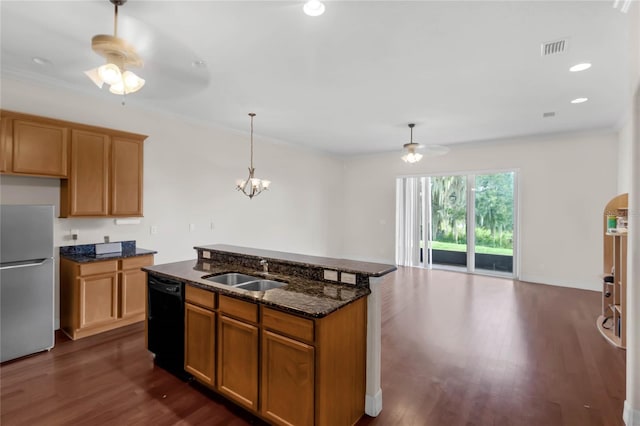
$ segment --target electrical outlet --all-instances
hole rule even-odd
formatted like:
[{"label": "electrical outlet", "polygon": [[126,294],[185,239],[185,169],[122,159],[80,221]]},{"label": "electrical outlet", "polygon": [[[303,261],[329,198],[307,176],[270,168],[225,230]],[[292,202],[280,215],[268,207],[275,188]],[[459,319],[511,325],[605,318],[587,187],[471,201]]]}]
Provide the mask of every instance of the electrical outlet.
[{"label": "electrical outlet", "polygon": [[79,234],[79,230],[77,229],[71,229],[70,231],[71,239],[75,241],[78,240]]},{"label": "electrical outlet", "polygon": [[338,281],[338,275],[337,271],[333,270],[324,270],[324,278],[325,280],[334,281]]},{"label": "electrical outlet", "polygon": [[211,258],[211,253],[208,251],[202,251],[202,258],[209,259]]},{"label": "electrical outlet", "polygon": [[190,232],[194,232],[196,228],[196,225],[194,223],[190,223],[192,224],[189,224],[189,230]]},{"label": "electrical outlet", "polygon": [[354,285],[356,284],[356,275],[354,274],[342,272],[341,275],[341,282],[344,283]]},{"label": "electrical outlet", "polygon": [[154,235],[158,233],[158,227],[156,225],[152,225],[150,228],[150,234]]}]

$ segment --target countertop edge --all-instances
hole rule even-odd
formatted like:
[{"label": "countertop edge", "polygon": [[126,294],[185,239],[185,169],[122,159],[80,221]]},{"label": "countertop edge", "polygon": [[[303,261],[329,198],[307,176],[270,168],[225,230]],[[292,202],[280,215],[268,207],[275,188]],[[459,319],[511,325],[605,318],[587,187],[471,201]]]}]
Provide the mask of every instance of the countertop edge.
[{"label": "countertop edge", "polygon": [[[318,312],[309,312],[302,309],[277,303],[276,301],[262,299],[252,296],[254,292],[243,290],[225,288],[225,286],[195,281],[186,277],[172,273],[159,270],[163,265],[155,265],[145,266],[141,268],[142,271],[172,279],[181,281],[198,288],[252,303],[270,307],[285,312],[312,319],[318,319],[323,318],[349,305],[354,302],[370,295],[372,290],[365,288],[361,288],[357,289],[363,294],[354,295],[354,297],[337,306]],[[319,284],[326,284],[310,280],[308,281]],[[350,287],[343,286],[345,289]]]},{"label": "countertop edge", "polygon": [[[286,263],[293,265],[308,266],[329,269],[337,269],[343,272],[359,274],[374,277],[380,277],[397,270],[397,265],[384,264],[346,259],[330,258],[324,257],[283,252],[220,244],[213,244],[215,245],[194,246],[194,250],[206,250],[218,253],[232,255],[238,255],[249,258],[257,259],[266,258],[270,260]],[[348,264],[361,264],[367,266],[377,266],[382,267],[377,270],[365,270]],[[297,260],[287,257],[287,256],[300,258]]]}]

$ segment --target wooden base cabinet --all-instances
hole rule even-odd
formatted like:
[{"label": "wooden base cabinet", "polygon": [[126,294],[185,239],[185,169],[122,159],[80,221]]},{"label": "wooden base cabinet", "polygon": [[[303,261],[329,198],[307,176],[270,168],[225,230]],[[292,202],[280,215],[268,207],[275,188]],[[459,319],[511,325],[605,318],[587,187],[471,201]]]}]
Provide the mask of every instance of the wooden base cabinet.
[{"label": "wooden base cabinet", "polygon": [[140,270],[141,267],[153,265],[153,255],[132,258],[84,263],[77,263],[65,258],[61,259],[60,266],[61,329],[74,340],[145,320],[146,284],[146,273]]},{"label": "wooden base cabinet", "polygon": [[218,351],[218,388],[219,392],[242,406],[255,411],[258,407],[258,365],[259,361],[258,340],[259,336],[258,329],[255,325],[229,317],[221,314],[220,319],[218,336],[219,340]]},{"label": "wooden base cabinet", "polygon": [[275,424],[289,425],[312,426],[314,422],[315,357],[314,347],[298,341],[267,331],[263,331],[262,338],[261,415]]},{"label": "wooden base cabinet", "polygon": [[[310,319],[187,285],[186,289],[185,354],[185,370],[193,374],[196,379],[272,424],[292,426],[347,426],[355,424],[364,413],[365,396],[366,346],[366,298],[362,298],[321,319]],[[215,364],[215,379],[212,368]]]},{"label": "wooden base cabinet", "polygon": [[201,382],[212,388],[215,384],[215,357],[216,315],[213,311],[199,307],[190,303],[185,303],[185,370],[191,374]]}]

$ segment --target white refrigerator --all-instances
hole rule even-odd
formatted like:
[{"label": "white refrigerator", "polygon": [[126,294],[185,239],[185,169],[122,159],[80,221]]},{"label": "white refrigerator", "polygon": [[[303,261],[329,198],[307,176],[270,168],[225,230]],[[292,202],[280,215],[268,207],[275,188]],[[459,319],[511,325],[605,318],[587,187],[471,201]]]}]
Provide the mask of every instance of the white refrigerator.
[{"label": "white refrigerator", "polygon": [[54,284],[53,233],[54,205],[0,205],[0,363],[23,356],[50,349],[54,346]]}]

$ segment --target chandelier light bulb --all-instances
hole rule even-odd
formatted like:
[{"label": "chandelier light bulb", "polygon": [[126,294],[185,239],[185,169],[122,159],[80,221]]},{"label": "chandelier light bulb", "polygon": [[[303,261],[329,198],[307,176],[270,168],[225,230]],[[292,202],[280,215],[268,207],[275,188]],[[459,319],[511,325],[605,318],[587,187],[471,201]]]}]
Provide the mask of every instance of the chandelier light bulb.
[{"label": "chandelier light bulb", "polygon": [[325,5],[319,0],[308,0],[304,5],[303,9],[305,14],[309,16],[313,16],[313,17],[322,15],[325,11]]},{"label": "chandelier light bulb", "polygon": [[103,65],[98,68],[98,74],[104,83],[111,85],[117,84],[117,83],[121,82],[122,78],[121,72],[118,66],[112,63],[108,63]]}]

